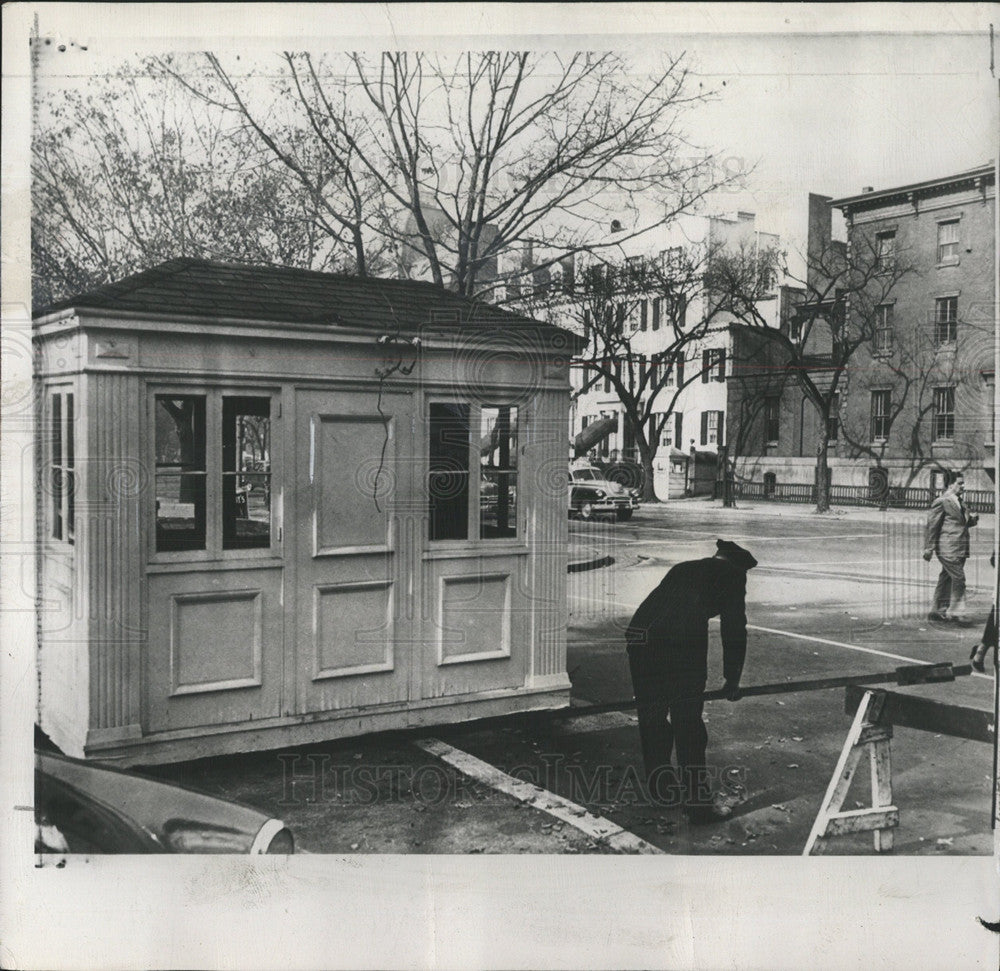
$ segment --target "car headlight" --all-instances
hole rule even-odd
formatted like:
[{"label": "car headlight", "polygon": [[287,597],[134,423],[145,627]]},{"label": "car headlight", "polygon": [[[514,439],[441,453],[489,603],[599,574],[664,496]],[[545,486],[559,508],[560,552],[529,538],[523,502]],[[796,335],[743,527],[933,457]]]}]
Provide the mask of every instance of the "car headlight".
[{"label": "car headlight", "polygon": [[596,498],[599,500],[606,498],[607,494],[604,490],[596,490]]},{"label": "car headlight", "polygon": [[171,820],[164,826],[165,843],[171,851],[181,853],[242,853],[247,851],[248,834],[239,830],[216,826],[195,821]]}]

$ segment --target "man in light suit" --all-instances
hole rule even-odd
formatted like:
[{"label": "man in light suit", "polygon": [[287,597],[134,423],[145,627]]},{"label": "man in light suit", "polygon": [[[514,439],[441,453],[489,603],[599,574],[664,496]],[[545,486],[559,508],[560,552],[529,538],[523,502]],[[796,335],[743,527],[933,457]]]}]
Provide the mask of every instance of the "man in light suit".
[{"label": "man in light suit", "polygon": [[970,554],[970,542],[969,529],[978,523],[978,516],[967,511],[962,498],[966,489],[962,473],[955,473],[947,489],[933,501],[927,517],[923,558],[929,562],[935,553],[942,567],[936,586],[932,608],[927,619],[963,623],[965,619],[965,593],[966,585],[964,565]]}]

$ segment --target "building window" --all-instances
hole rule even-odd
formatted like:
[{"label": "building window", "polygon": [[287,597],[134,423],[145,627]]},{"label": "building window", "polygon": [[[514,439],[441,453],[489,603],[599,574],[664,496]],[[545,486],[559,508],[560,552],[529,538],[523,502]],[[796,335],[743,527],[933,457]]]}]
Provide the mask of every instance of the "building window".
[{"label": "building window", "polygon": [[793,315],[789,319],[789,339],[793,342],[797,343],[801,342],[803,335],[803,320],[801,316]]},{"label": "building window", "polygon": [[995,372],[990,371],[982,374],[984,393],[986,396],[986,405],[984,411],[988,418],[987,435],[984,441],[990,444],[994,443],[995,439],[996,410],[995,387]]},{"label": "building window", "polygon": [[884,272],[892,271],[895,267],[895,245],[896,235],[895,231],[879,232],[876,236],[876,266],[879,271]]},{"label": "building window", "polygon": [[839,437],[839,424],[840,392],[835,392],[831,398],[827,424],[827,438],[829,442],[833,443],[837,441]]},{"label": "building window", "polygon": [[75,539],[75,429],[74,396],[72,392],[60,391],[49,394],[49,421],[50,519],[48,533],[50,538],[73,544]]},{"label": "building window", "polygon": [[678,357],[674,359],[665,361],[664,365],[667,370],[664,383],[665,387],[675,387],[683,385],[684,379],[684,361],[682,357]]},{"label": "building window", "polygon": [[662,421],[660,439],[660,445],[663,447],[670,447],[673,443],[672,431],[670,419],[668,415],[665,421],[662,413],[657,413],[652,416],[654,430]]},{"label": "building window", "polygon": [[873,340],[873,353],[877,355],[888,355],[892,353],[893,347],[893,304],[884,304],[875,307],[875,326]]},{"label": "building window", "polygon": [[704,411],[701,416],[701,445],[718,445],[722,444],[723,421],[723,412],[719,411]]},{"label": "building window", "polygon": [[724,348],[712,348],[703,350],[702,359],[702,372],[701,377],[702,383],[709,383],[713,378],[717,381],[725,381],[725,363],[726,353]]},{"label": "building window", "polygon": [[517,509],[517,407],[509,405],[482,406],[480,413],[480,539],[516,537]]},{"label": "building window", "polygon": [[932,438],[933,442],[950,441],[954,439],[954,403],[955,391],[954,387],[940,387],[933,390],[933,415]]},{"label": "building window", "polygon": [[891,390],[877,390],[871,392],[871,441],[876,442],[882,442],[888,439],[891,422],[890,410],[891,406]]},{"label": "building window", "polygon": [[937,297],[935,303],[934,342],[936,346],[948,343],[954,343],[957,338],[957,296]]},{"label": "building window", "polygon": [[938,232],[937,247],[937,263],[957,262],[959,257],[959,219],[939,222],[937,228]]},{"label": "building window", "polygon": [[780,427],[780,397],[776,396],[769,396],[765,398],[764,407],[765,441],[767,445],[777,445],[779,441]]}]

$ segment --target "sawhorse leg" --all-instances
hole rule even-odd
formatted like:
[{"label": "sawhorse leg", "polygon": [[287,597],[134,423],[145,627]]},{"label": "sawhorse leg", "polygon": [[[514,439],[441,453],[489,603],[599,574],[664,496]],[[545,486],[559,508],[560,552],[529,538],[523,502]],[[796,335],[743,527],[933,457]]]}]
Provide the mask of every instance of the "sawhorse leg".
[{"label": "sawhorse leg", "polygon": [[[812,854],[820,838],[857,832],[874,831],[874,848],[878,853],[891,851],[893,844],[892,829],[898,825],[898,809],[892,805],[890,743],[892,732],[891,725],[880,725],[879,719],[885,696],[877,691],[867,691],[859,706],[803,853],[805,857]],[[870,757],[872,806],[852,811],[841,811],[861,757],[867,751]]]}]

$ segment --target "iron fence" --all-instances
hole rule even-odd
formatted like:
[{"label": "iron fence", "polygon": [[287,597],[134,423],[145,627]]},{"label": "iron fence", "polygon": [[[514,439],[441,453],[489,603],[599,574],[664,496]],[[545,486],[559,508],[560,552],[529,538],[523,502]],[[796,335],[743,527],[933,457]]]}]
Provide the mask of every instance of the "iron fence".
[{"label": "iron fence", "polygon": [[[928,488],[891,486],[879,493],[867,486],[830,485],[830,501],[832,505],[845,505],[893,509],[927,509],[934,497]],[[816,486],[812,484],[736,481],[733,485],[733,498],[783,502],[806,502],[813,503],[817,501]],[[969,510],[979,513],[993,513],[995,509],[994,493],[984,490],[966,490],[963,501]],[[720,486],[716,486],[716,499],[721,495]]]}]

